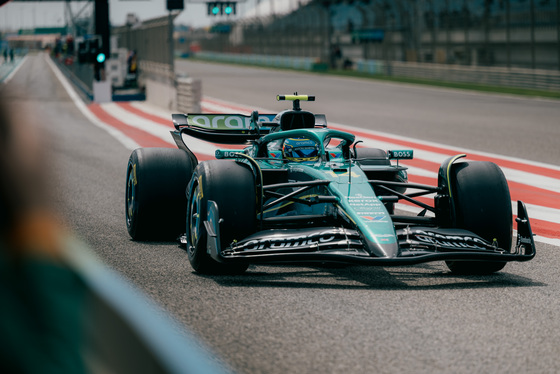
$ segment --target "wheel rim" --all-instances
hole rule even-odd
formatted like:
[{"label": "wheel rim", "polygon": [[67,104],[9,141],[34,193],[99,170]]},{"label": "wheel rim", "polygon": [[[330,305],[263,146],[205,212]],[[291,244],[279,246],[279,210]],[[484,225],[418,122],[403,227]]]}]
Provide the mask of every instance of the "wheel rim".
[{"label": "wheel rim", "polygon": [[194,188],[192,192],[192,196],[190,204],[189,215],[189,222],[188,227],[189,241],[191,244],[189,251],[193,252],[198,244],[200,230],[201,220],[201,213],[200,215],[201,202],[200,189],[198,183]]},{"label": "wheel rim", "polygon": [[133,174],[130,169],[128,176],[126,194],[126,215],[127,225],[130,226],[134,212],[134,208],[136,191],[135,186]]}]

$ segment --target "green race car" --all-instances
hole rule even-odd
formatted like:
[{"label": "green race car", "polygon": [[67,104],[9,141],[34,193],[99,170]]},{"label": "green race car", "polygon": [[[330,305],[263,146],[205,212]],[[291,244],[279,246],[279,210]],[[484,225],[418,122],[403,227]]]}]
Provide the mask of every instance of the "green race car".
[{"label": "green race car", "polygon": [[[314,95],[277,95],[278,100],[293,101],[292,109],[275,114],[178,114],[173,115],[175,130],[171,133],[179,149],[141,148],[132,152],[127,169],[126,202],[126,225],[129,233],[134,240],[165,240],[177,237],[186,248],[191,266],[195,271],[206,274],[243,273],[250,264],[277,263],[340,263],[385,266],[400,266],[432,261],[445,261],[450,270],[457,273],[488,274],[501,270],[508,261],[527,261],[535,257],[535,246],[525,205],[518,201],[517,240],[512,246],[513,217],[509,189],[503,173],[495,163],[463,160],[464,154],[446,159],[440,166],[437,187],[409,183],[405,167],[399,165],[399,159],[412,159],[413,150],[385,150],[361,147],[353,134],[328,128],[325,116],[301,110],[301,101],[314,101]],[[219,144],[245,144],[245,148],[216,150],[216,160],[199,161],[188,145],[189,136]],[[403,199],[422,208],[418,215],[395,214],[395,204]],[[433,195],[433,204],[424,204],[417,197]]]}]

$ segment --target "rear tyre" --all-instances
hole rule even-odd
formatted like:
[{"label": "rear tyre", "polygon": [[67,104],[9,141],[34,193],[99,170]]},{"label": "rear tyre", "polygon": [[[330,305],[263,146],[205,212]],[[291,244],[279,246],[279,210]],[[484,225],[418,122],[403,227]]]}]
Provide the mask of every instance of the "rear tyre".
[{"label": "rear tyre", "polygon": [[192,162],[187,153],[181,149],[163,148],[140,148],[133,151],[129,159],[126,178],[125,207],[126,223],[129,234],[135,240],[173,240],[184,231],[184,226],[186,211],[186,188],[192,174],[193,168]]},{"label": "rear tyre", "polygon": [[207,205],[209,200],[216,202],[218,207],[220,222],[220,245],[223,250],[235,240],[241,240],[256,231],[256,190],[254,177],[252,172],[248,167],[232,161],[220,160],[211,160],[199,164],[194,171],[188,194],[187,219],[187,247],[189,262],[194,270],[202,274],[241,274],[247,270],[248,264],[227,264],[218,262],[211,258],[207,251],[207,233],[203,223],[207,218]]},{"label": "rear tyre", "polygon": [[[511,251],[513,226],[511,200],[508,186],[504,174],[495,163],[471,161],[454,164],[451,169],[449,182],[452,187],[452,195],[455,217],[454,227],[468,230],[491,242],[495,240],[500,248]],[[489,274],[502,270],[506,262],[482,261],[446,261],[447,266],[453,273],[462,274]]]}]

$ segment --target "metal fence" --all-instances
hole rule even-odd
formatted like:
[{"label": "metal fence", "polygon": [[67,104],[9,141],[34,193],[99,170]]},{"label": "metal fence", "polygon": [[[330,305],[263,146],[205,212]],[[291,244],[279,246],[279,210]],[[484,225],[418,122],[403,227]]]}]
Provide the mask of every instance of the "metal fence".
[{"label": "metal fence", "polygon": [[174,62],[173,21],[179,13],[170,11],[169,15],[148,20],[141,23],[129,24],[112,29],[112,35],[116,40],[119,47],[132,51],[136,54],[143,79],[150,75],[154,79],[162,81],[168,81],[171,85],[175,77],[174,76]]}]

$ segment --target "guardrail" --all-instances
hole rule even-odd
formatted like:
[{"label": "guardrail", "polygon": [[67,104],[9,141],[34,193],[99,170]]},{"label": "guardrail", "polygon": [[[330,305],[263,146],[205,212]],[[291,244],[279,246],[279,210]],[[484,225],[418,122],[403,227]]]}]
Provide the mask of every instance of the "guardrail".
[{"label": "guardrail", "polygon": [[455,82],[481,84],[481,85],[502,86],[551,91],[556,91],[560,92],[560,72],[556,71],[515,68],[489,67],[420,63],[391,62],[390,67],[385,64],[385,71],[390,70],[391,75],[402,77],[410,77]]},{"label": "guardrail", "polygon": [[269,55],[241,54],[235,54],[211,52],[198,52],[195,56],[205,59],[221,62],[236,63],[256,65],[285,68],[290,68],[294,69],[312,71],[316,66],[317,62],[315,58],[305,57],[293,57]]},{"label": "guardrail", "polygon": [[[378,60],[359,60],[354,62],[352,70],[374,75],[389,75],[397,77],[409,77],[451,82],[511,87],[560,92],[560,72],[550,70],[492,67],[470,66],[429,63],[418,63],[394,61],[389,62]],[[314,58],[257,55],[249,54],[235,54],[211,52],[198,52],[196,57],[212,61],[298,69],[298,70],[315,71],[325,70],[326,66],[317,62]]]}]

